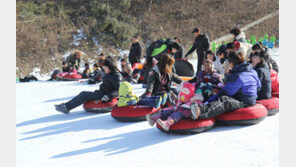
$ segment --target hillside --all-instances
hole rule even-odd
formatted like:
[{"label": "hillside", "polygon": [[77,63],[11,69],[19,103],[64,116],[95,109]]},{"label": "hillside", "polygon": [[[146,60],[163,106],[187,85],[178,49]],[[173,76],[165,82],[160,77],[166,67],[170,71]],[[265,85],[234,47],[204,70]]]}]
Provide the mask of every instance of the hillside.
[{"label": "hillside", "polygon": [[[273,0],[194,0],[190,1],[182,0],[100,0],[93,1],[81,0],[74,0],[70,1],[64,0],[57,1],[51,0],[16,0],[16,49],[17,53],[16,58],[16,66],[20,68],[25,76],[30,73],[34,67],[40,68],[42,73],[46,73],[60,66],[63,54],[74,49],[79,49],[87,53],[92,60],[98,52],[102,52],[108,55],[117,55],[119,50],[129,49],[130,39],[133,34],[138,33],[141,41],[144,46],[157,39],[177,36],[181,38],[186,50],[192,43],[194,39],[191,33],[192,29],[197,26],[213,40],[228,33],[230,29],[236,26],[242,27],[262,17],[279,9],[279,0]],[[253,35],[260,37],[265,34],[274,35],[279,38],[279,20],[278,15],[246,31],[247,38]]]}]

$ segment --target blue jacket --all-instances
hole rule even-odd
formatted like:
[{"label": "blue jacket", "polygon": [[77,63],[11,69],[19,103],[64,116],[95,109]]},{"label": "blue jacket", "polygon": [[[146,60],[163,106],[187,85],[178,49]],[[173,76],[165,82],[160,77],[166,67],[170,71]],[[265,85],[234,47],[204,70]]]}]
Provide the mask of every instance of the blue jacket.
[{"label": "blue jacket", "polygon": [[235,66],[234,67],[231,72],[227,77],[225,86],[219,91],[219,93],[211,97],[208,101],[209,103],[213,101],[215,101],[220,97],[224,95],[234,98],[238,100],[247,104],[254,105],[256,104],[257,95],[257,91],[261,89],[261,84],[259,79],[257,73],[249,63],[245,62],[242,63]]}]

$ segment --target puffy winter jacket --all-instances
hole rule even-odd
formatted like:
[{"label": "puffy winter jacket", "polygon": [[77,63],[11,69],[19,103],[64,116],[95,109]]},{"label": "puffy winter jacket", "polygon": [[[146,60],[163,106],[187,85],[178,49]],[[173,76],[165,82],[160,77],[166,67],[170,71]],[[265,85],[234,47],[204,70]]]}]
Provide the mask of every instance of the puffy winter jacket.
[{"label": "puffy winter jacket", "polygon": [[223,84],[221,85],[225,84],[223,83],[221,75],[219,74],[215,71],[214,71],[211,73],[207,73],[204,71],[198,71],[195,77],[188,81],[188,82],[192,83],[196,83],[197,85],[198,86],[200,82],[205,83],[210,83],[216,86],[219,84],[219,85]]},{"label": "puffy winter jacket", "polygon": [[261,89],[261,84],[259,79],[257,73],[250,64],[245,61],[246,62],[240,63],[242,64],[235,65],[231,72],[226,78],[226,83],[224,87],[215,95],[211,97],[208,101],[209,102],[215,101],[220,97],[224,95],[235,98],[236,99],[250,105],[255,105],[256,103],[257,95],[257,91]]},{"label": "puffy winter jacket", "polygon": [[100,91],[104,92],[109,98],[110,99],[112,99],[119,96],[119,92],[120,83],[122,82],[122,78],[121,74],[117,71],[106,74],[105,75],[102,79],[102,84],[100,86]]},{"label": "puffy winter jacket", "polygon": [[201,34],[196,37],[194,42],[191,48],[187,53],[185,56],[185,58],[190,54],[194,52],[196,50],[197,55],[201,55],[204,56],[206,50],[207,51],[209,49],[210,45],[208,36],[204,34]]},{"label": "puffy winter jacket", "polygon": [[[161,87],[161,75],[157,65],[155,67],[150,70],[148,78],[147,87],[145,93],[145,94],[150,93],[153,95],[157,93]],[[165,86],[167,91],[171,90],[170,89],[171,83],[173,81],[177,83],[178,84],[179,84],[183,81],[174,73],[170,74],[168,74],[168,81],[166,85]]]},{"label": "puffy winter jacket", "polygon": [[271,82],[270,71],[268,66],[267,63],[261,63],[257,64],[255,68],[254,68],[257,73],[258,76],[261,83],[261,89],[257,92],[258,96],[257,100],[268,99],[272,98],[271,97]]},{"label": "puffy winter jacket", "polygon": [[140,61],[142,53],[142,48],[139,42],[135,42],[137,43],[133,43],[131,46],[128,58],[129,58],[129,62],[131,63],[135,63],[135,62],[139,63],[142,61]]},{"label": "puffy winter jacket", "polygon": [[133,90],[133,88],[131,84],[129,82],[125,81],[120,84],[119,93],[119,100],[117,105],[120,107],[124,106],[128,106],[128,102],[132,101],[136,102],[135,103],[139,101],[139,97],[138,97],[134,94],[132,94]]}]

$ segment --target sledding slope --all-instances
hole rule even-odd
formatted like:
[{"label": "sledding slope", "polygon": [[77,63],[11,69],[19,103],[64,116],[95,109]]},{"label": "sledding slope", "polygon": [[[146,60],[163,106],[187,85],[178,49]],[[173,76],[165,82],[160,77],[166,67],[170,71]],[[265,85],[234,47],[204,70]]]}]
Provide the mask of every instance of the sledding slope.
[{"label": "sledding slope", "polygon": [[[243,127],[238,126],[230,127],[216,127],[204,133],[193,135],[168,135],[161,132],[154,127],[150,127],[147,122],[127,123],[116,122],[110,115],[110,113],[102,114],[93,114],[84,112],[81,106],[75,109],[68,115],[62,114],[55,111],[53,104],[64,102],[70,99],[75,95],[82,91],[93,91],[99,87],[99,85],[87,85],[82,83],[72,82],[53,82],[37,81],[39,82],[21,83],[16,83],[16,162],[17,166],[41,167],[50,166],[62,167],[69,166],[117,166],[203,166],[233,166],[237,167],[244,166],[279,166],[279,114],[267,118],[262,122],[256,125]],[[145,91],[140,84],[135,84],[135,93],[139,95]],[[272,51],[273,56],[278,58],[278,48]]]}]

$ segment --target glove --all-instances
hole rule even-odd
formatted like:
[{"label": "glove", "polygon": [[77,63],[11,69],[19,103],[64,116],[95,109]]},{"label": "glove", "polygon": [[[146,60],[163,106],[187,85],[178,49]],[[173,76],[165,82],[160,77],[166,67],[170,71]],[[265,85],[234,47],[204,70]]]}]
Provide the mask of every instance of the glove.
[{"label": "glove", "polygon": [[209,103],[207,100],[204,104],[205,105]]},{"label": "glove", "polygon": [[106,95],[104,95],[101,100],[105,102],[107,102],[109,99],[110,98]]}]

